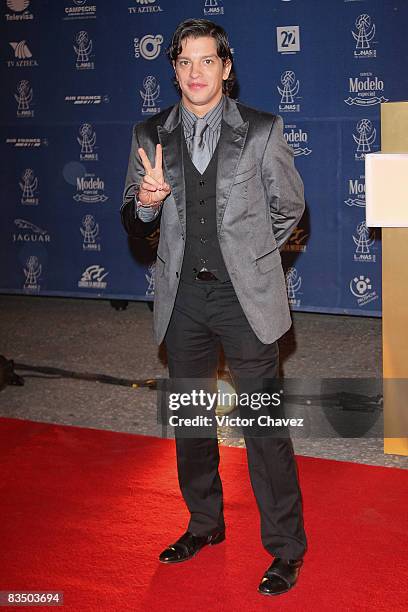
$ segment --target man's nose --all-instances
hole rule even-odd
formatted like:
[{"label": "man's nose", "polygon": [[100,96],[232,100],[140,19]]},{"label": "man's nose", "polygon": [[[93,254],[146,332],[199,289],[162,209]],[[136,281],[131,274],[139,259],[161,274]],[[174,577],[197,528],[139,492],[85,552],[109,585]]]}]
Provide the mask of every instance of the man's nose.
[{"label": "man's nose", "polygon": [[200,76],[201,76],[201,66],[200,62],[192,62],[191,65],[191,70],[190,74],[191,78],[196,78]]}]

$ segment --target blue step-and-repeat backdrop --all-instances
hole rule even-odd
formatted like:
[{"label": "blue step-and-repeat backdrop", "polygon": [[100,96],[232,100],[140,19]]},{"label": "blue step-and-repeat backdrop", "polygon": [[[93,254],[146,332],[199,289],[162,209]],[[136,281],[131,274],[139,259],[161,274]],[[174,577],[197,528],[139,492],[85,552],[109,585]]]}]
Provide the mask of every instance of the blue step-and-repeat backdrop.
[{"label": "blue step-and-repeat backdrop", "polygon": [[295,152],[296,164],[304,180],[308,211],[283,251],[289,300],[294,310],[381,315],[381,245],[379,233],[365,225],[364,154],[380,150],[379,103],[408,98],[408,0],[101,0],[1,0],[1,183],[1,225],[0,292],[9,293],[140,299],[151,299],[154,293],[154,257],[158,235],[143,241],[129,241],[121,226],[119,214],[133,125],[170,106],[178,99],[165,51],[175,26],[186,17],[209,17],[224,26],[229,33],[239,84],[238,98],[246,104],[283,115],[286,139]]}]

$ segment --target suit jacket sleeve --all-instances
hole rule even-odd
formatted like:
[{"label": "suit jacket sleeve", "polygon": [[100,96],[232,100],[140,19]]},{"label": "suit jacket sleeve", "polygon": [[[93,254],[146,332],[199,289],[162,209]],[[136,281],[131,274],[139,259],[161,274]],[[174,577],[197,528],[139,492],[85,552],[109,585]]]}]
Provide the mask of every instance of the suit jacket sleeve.
[{"label": "suit jacket sleeve", "polygon": [[142,163],[139,158],[138,149],[141,145],[139,143],[138,127],[136,124],[133,129],[133,133],[124,192],[123,195],[123,202],[121,208],[121,218],[123,226],[131,238],[143,238],[148,236],[159,227],[161,216],[161,208],[158,215],[151,221],[145,222],[137,216],[135,198],[135,193],[142,181],[145,171]]},{"label": "suit jacket sleeve", "polygon": [[267,199],[269,203],[273,229],[278,248],[282,248],[303,214],[305,206],[303,183],[294,165],[294,155],[292,149],[286,142],[283,135],[283,122],[281,117],[277,116],[272,126],[265,150],[262,162],[262,179]]}]

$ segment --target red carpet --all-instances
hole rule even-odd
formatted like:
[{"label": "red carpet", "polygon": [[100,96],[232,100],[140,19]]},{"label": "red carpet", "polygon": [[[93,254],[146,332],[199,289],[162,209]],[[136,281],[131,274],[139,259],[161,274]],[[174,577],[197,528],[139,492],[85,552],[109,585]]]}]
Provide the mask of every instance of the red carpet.
[{"label": "red carpet", "polygon": [[[278,598],[262,597],[255,590],[270,558],[260,544],[258,516],[248,479],[244,450],[233,448],[221,448],[227,529],[227,541],[213,548],[206,548],[191,562],[169,566],[158,564],[157,557],[159,551],[181,534],[187,522],[187,514],[180,499],[176,480],[174,446],[171,441],[102,431],[0,418],[1,546],[0,590],[59,590],[64,592],[64,612],[118,612],[144,610],[188,611],[254,611],[258,610],[323,611],[408,610],[407,550],[407,471],[300,457],[298,461],[304,496],[305,519],[309,540],[309,553],[298,584],[291,592]],[[31,610],[50,609],[42,607],[25,607]]]}]

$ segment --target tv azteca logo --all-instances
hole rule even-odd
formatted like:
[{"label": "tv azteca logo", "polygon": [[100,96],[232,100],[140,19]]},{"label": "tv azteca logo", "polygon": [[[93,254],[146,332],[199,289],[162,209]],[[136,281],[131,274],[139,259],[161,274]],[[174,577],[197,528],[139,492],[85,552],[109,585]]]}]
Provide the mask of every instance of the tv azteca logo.
[{"label": "tv azteca logo", "polygon": [[281,74],[281,83],[283,87],[277,86],[278,91],[281,96],[281,100],[279,106],[279,112],[300,112],[300,104],[296,103],[296,99],[299,98],[298,94],[300,86],[299,80],[296,77],[295,72],[288,70]]},{"label": "tv azteca logo", "polygon": [[38,62],[34,59],[25,39],[18,42],[11,42],[9,43],[14,52],[14,60],[8,60],[6,65],[10,68],[17,68],[38,67]]},{"label": "tv azteca logo", "polygon": [[156,3],[158,0],[135,0],[139,6],[135,7],[128,7],[128,11],[130,14],[151,13],[158,13],[163,11],[160,5]]}]

